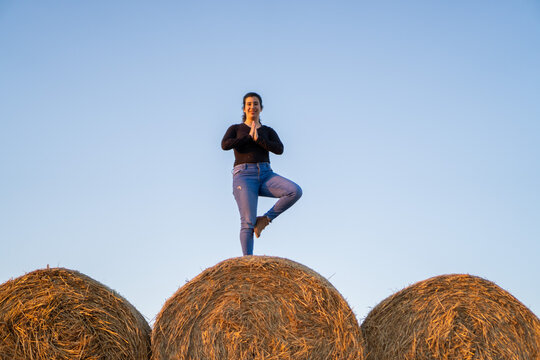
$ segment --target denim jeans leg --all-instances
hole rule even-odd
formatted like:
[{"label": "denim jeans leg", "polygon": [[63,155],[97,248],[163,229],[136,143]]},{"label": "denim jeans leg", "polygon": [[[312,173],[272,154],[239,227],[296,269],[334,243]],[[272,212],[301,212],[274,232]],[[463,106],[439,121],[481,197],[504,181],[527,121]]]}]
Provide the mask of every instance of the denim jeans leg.
[{"label": "denim jeans leg", "polygon": [[252,255],[254,246],[253,231],[256,220],[259,182],[257,173],[252,173],[247,169],[233,176],[233,193],[239,209],[241,221],[240,239],[243,255]]},{"label": "denim jeans leg", "polygon": [[292,206],[295,202],[299,200],[302,195],[302,189],[295,183],[275,173],[271,172],[264,180],[260,188],[260,196],[279,198],[279,199],[269,211],[264,214],[271,220],[274,219],[286,210]]}]

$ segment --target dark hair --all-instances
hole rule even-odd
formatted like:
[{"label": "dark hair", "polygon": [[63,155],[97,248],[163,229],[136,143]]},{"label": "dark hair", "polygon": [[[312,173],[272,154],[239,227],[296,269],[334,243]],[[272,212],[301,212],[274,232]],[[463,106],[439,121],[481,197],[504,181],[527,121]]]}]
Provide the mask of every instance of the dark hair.
[{"label": "dark hair", "polygon": [[[261,111],[263,108],[262,99],[260,95],[254,92],[249,92],[243,96],[243,104],[242,109],[244,109],[246,100],[249,97],[257,97],[259,101],[261,107]],[[243,121],[247,120],[246,119],[246,116],[244,111],[242,117]]]}]

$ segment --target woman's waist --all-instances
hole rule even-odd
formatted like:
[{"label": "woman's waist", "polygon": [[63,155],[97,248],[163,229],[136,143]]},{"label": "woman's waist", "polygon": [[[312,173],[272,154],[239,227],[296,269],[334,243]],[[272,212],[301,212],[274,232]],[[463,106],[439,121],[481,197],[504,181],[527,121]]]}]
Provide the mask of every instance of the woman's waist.
[{"label": "woman's waist", "polygon": [[262,171],[265,170],[272,170],[270,164],[270,162],[259,162],[255,163],[244,163],[238,164],[233,167],[233,173],[238,170],[250,169]]}]

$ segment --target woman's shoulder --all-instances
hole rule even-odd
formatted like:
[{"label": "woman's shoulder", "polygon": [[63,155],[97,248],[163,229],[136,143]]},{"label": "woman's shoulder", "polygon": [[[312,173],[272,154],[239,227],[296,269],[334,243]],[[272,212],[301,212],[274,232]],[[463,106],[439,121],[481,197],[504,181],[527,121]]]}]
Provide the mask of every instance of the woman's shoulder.
[{"label": "woman's shoulder", "polygon": [[238,124],[233,124],[228,127],[228,130],[238,129],[243,123],[236,123]]},{"label": "woman's shoulder", "polygon": [[267,131],[276,132],[272,127],[265,125],[261,124],[261,129],[263,129]]}]

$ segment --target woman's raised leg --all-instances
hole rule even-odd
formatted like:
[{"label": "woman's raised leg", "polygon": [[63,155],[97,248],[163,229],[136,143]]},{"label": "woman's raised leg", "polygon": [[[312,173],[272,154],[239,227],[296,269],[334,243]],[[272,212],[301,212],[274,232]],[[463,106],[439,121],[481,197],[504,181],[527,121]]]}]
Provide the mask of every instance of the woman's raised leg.
[{"label": "woman's raised leg", "polygon": [[279,198],[279,200],[265,214],[268,218],[271,221],[289,208],[301,198],[302,194],[302,190],[299,185],[290,180],[283,177],[273,172],[261,185],[259,192],[260,196]]}]

